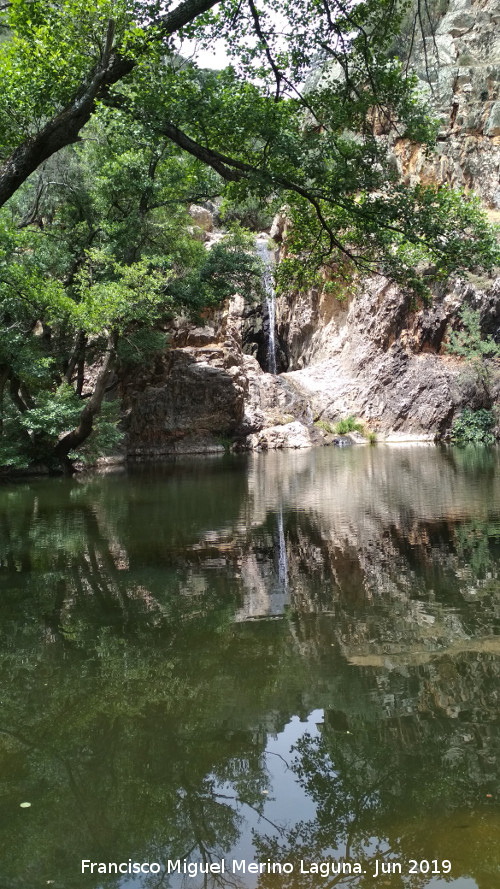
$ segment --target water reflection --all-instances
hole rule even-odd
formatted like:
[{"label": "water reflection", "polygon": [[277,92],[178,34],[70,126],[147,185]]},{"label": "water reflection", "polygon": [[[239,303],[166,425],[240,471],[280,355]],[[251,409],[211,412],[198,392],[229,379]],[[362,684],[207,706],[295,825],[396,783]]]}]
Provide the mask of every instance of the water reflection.
[{"label": "water reflection", "polygon": [[[499,882],[500,779],[498,774],[500,727],[499,645],[500,492],[498,451],[476,451],[476,457],[432,449],[365,449],[337,452],[329,450],[142,468],[127,475],[36,482],[0,489],[1,677],[0,712],[0,856],[4,889],[123,886],[159,889],[182,881],[166,871],[168,861],[271,860],[293,862],[293,873],[211,875],[223,885],[272,886],[434,887],[490,889]],[[161,874],[119,883],[119,877],[80,873],[81,861],[157,861]],[[367,874],[301,874],[299,861],[359,861]],[[409,860],[451,862],[451,874],[409,874]],[[377,862],[401,862],[404,871],[373,877]]]}]

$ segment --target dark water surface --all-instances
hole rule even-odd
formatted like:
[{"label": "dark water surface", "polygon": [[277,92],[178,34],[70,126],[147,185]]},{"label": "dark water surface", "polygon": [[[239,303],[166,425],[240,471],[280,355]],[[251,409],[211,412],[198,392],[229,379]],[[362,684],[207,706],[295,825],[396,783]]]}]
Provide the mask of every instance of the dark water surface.
[{"label": "dark water surface", "polygon": [[[332,887],[411,889],[495,889],[500,886],[500,460],[499,451],[366,447],[183,462],[73,480],[51,479],[0,487],[0,889],[71,889],[236,886],[282,889]],[[157,863],[158,874],[120,877],[80,871],[82,862]],[[225,863],[225,874],[167,875],[168,861],[204,865]],[[266,864],[260,876],[247,870],[252,861]],[[336,873],[348,861],[352,873]],[[233,861],[245,863],[233,874]]]}]

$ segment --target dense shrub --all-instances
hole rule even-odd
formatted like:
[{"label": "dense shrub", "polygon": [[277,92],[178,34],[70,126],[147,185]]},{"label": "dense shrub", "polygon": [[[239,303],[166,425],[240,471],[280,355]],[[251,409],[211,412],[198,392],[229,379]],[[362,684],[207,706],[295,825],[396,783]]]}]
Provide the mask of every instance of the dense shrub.
[{"label": "dense shrub", "polygon": [[492,411],[484,409],[473,411],[469,409],[465,409],[455,421],[452,428],[451,435],[451,439],[453,443],[462,446],[469,444],[484,444],[489,445],[495,443],[495,437],[493,430],[495,423],[495,417]]},{"label": "dense shrub", "polygon": [[363,433],[364,428],[363,424],[357,421],[353,415],[349,415],[349,416],[341,420],[336,424],[335,429],[336,433],[342,435],[351,432],[358,432]]}]

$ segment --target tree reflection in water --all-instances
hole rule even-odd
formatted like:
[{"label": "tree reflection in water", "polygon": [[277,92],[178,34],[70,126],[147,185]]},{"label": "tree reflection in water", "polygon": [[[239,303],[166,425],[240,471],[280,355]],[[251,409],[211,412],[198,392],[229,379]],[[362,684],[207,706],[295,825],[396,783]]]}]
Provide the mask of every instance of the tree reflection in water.
[{"label": "tree reflection in water", "polygon": [[[373,876],[378,870],[382,886],[420,888],[429,885],[429,875],[409,874],[411,860],[436,862],[439,870],[444,859],[451,860],[451,876],[441,875],[444,882],[464,876],[472,876],[479,889],[496,885],[500,872],[500,863],[494,836],[500,825],[498,762],[500,751],[497,711],[476,727],[476,738],[469,734],[469,727],[447,719],[434,726],[426,713],[407,718],[373,720],[337,712],[327,712],[321,737],[304,736],[295,747],[292,768],[306,794],[314,800],[317,808],[315,820],[299,821],[288,831],[284,841],[276,836],[260,834],[256,843],[260,859],[294,863],[294,873],[288,876],[262,876],[258,884],[263,887],[374,886]],[[301,862],[342,861],[360,862],[366,874],[347,876],[341,873],[324,878],[300,872]],[[382,864],[401,862],[402,873],[380,874]],[[492,669],[484,691],[496,677]],[[488,664],[477,665],[487,671]]]},{"label": "tree reflection in water", "polygon": [[[190,859],[208,863],[250,844],[253,825],[256,855],[281,861],[321,860],[331,854],[366,862],[367,876],[261,875],[261,887],[372,886],[373,860],[452,860],[452,878],[471,876],[479,889],[492,889],[499,880],[499,687],[500,566],[497,456],[471,468],[435,451],[376,456],[372,450],[350,455],[290,455],[290,459],[212,464],[141,471],[130,478],[95,478],[84,482],[50,481],[0,489],[0,677],[0,854],[3,889],[40,889],[53,879],[54,889],[118,885],[115,877],[81,876],[80,860],[107,861]],[[279,735],[294,713],[303,719],[317,707],[326,712],[321,737],[302,737],[287,761],[304,795],[316,805],[317,818],[306,821],[279,796],[271,803],[277,765],[265,750],[269,734]],[[277,582],[276,527],[280,519],[280,547],[286,546],[288,604],[280,616],[269,596]],[[430,878],[408,875],[383,876],[377,885],[421,889]],[[134,886],[167,887],[165,872]],[[360,484],[348,499],[346,491],[356,477]]]}]

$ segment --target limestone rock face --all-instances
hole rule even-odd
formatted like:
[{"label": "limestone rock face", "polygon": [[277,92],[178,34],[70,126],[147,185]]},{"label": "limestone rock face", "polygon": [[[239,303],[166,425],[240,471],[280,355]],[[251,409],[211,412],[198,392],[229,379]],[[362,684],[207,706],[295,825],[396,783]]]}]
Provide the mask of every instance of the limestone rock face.
[{"label": "limestone rock face", "polygon": [[428,157],[420,150],[403,142],[396,143],[395,153],[400,169],[409,181],[433,181],[473,190],[481,197],[486,207],[494,212],[500,210],[500,9],[497,0],[451,0],[447,14],[442,18],[437,28],[434,41],[431,36],[416,46],[412,63],[428,95],[430,103],[441,124],[436,150]]},{"label": "limestone rock face", "polygon": [[[313,292],[306,307],[306,298],[281,300],[280,317],[282,325],[288,324],[291,371],[280,378],[295,387],[310,404],[314,417],[335,421],[352,413],[365,420],[369,428],[391,438],[403,437],[416,439],[440,437],[449,429],[455,416],[465,407],[475,409],[485,406],[485,391],[473,371],[447,352],[446,346],[450,331],[457,322],[458,308],[465,302],[475,309],[480,308],[485,333],[497,333],[500,316],[500,278],[488,283],[486,289],[462,282],[455,282],[448,291],[436,295],[432,307],[414,309],[410,299],[382,278],[372,278],[362,292],[348,304],[331,305],[332,295],[321,296]],[[493,373],[491,393],[499,394],[498,374]]]}]

